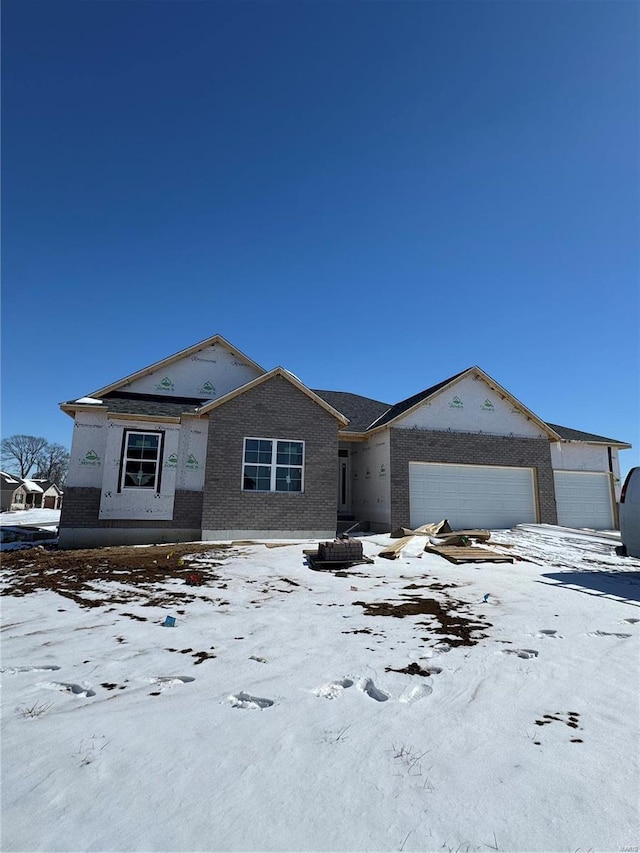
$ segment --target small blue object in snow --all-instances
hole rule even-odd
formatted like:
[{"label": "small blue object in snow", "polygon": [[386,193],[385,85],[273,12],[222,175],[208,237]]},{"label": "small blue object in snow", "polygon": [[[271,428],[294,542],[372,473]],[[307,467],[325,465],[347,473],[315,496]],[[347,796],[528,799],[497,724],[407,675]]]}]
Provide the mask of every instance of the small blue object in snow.
[{"label": "small blue object in snow", "polygon": [[170,616],[166,616],[163,625],[165,627],[175,627],[176,620],[175,617]]},{"label": "small blue object in snow", "polygon": [[485,594],[483,598],[483,602],[487,602],[490,595],[488,592],[487,594]]}]

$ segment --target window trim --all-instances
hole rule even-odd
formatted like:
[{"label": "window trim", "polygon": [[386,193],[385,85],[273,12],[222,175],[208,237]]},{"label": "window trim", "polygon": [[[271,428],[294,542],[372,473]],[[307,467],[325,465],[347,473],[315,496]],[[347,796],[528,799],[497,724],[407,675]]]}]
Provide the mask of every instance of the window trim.
[{"label": "window trim", "polygon": [[[268,437],[246,436],[243,440],[241,475],[241,491],[245,493],[268,494],[304,494],[305,488],[306,444],[304,440],[298,438]],[[244,485],[245,477],[245,466],[255,464],[245,462],[247,441],[267,441],[271,443],[271,461],[268,466],[257,463],[262,467],[270,467],[270,490],[246,489]],[[302,445],[302,465],[278,465],[274,458],[277,460],[277,442],[296,443]],[[282,467],[300,469],[301,475],[301,487],[299,491],[285,491],[276,489],[277,469]]]},{"label": "window trim", "polygon": [[[125,491],[142,492],[159,494],[161,489],[162,471],[162,461],[164,453],[164,445],[165,433],[161,430],[135,429],[128,429],[124,428],[123,433],[120,460],[120,468],[118,480],[118,493]],[[156,473],[153,487],[125,485],[124,481],[126,468],[128,440],[128,436],[133,434],[158,436],[158,452],[156,460]]]}]

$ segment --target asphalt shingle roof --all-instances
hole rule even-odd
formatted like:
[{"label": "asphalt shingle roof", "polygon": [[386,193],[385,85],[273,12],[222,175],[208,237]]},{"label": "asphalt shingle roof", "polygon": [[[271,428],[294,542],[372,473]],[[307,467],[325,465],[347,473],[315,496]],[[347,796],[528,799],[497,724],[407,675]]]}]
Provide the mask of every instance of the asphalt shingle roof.
[{"label": "asphalt shingle roof", "polygon": [[[323,399],[331,406],[350,420],[349,426],[343,432],[366,432],[374,423],[376,427],[386,424],[456,379],[466,371],[461,372],[395,404],[390,404],[360,395],[340,391],[318,390],[314,389],[314,393]],[[115,391],[105,395],[101,403],[95,403],[96,410],[105,409],[120,414],[137,414],[151,416],[179,418],[182,414],[194,414],[208,400],[197,398],[183,398]],[[547,422],[548,426],[564,439],[570,441],[594,442],[612,445],[628,445],[626,442]],[[3,483],[3,490],[7,486]]]},{"label": "asphalt shingle roof", "polygon": [[562,439],[573,441],[596,442],[608,444],[616,444],[623,445],[628,443],[618,440],[570,428],[547,422],[548,426],[560,435]]},{"label": "asphalt shingle roof", "polygon": [[375,423],[376,427],[384,425],[423,400],[453,381],[466,372],[466,370],[458,373],[394,405]]},{"label": "asphalt shingle roof", "polygon": [[[178,417],[183,413],[194,414],[199,407],[203,405],[206,400],[195,398],[166,398],[158,395],[136,394],[132,392],[115,392],[106,395],[100,404],[91,404],[97,410],[106,409],[111,412],[122,414],[137,414],[153,416]],[[76,401],[70,401],[71,405]]]},{"label": "asphalt shingle roof", "polygon": [[314,393],[350,420],[349,426],[343,432],[364,432],[370,424],[390,408],[390,404],[375,400],[359,395],[346,392],[322,390],[314,390]]}]

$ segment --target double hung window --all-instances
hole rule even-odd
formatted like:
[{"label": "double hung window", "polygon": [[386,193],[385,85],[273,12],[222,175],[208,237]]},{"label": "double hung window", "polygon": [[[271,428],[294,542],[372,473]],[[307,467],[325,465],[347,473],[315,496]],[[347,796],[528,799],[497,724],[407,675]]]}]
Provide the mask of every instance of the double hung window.
[{"label": "double hung window", "polygon": [[155,432],[131,431],[127,430],[124,434],[120,484],[120,489],[146,489],[158,491],[159,487],[162,449],[162,432]]},{"label": "double hung window", "polygon": [[252,491],[304,492],[304,441],[251,438],[245,438],[244,443],[243,470],[243,490]]}]

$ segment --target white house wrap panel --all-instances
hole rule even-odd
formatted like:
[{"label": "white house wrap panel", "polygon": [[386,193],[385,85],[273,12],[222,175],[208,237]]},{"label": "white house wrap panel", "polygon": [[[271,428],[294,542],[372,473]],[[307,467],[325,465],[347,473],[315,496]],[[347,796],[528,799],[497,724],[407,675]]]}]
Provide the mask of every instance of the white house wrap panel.
[{"label": "white house wrap panel", "polygon": [[211,400],[216,399],[258,377],[260,373],[254,366],[247,363],[219,343],[207,347],[191,355],[160,368],[149,374],[134,380],[119,390],[130,392],[183,397],[199,398]]},{"label": "white house wrap panel", "polygon": [[444,389],[432,399],[426,402],[419,408],[394,424],[396,428],[411,429],[440,430],[538,438],[545,437],[545,433],[508,399],[504,399],[497,393],[480,377],[465,376],[458,382]]},{"label": "white house wrap panel", "polygon": [[107,415],[105,411],[98,411],[94,412],[81,410],[77,412],[75,420],[70,454],[69,467],[66,485],[70,487],[91,487],[100,488],[102,484],[107,441]]},{"label": "white house wrap panel", "polygon": [[409,463],[410,515],[410,526],[414,527],[446,518],[454,529],[477,528],[497,529],[510,527],[518,523],[537,521],[533,470],[529,468],[425,463]]},{"label": "white house wrap panel", "polygon": [[555,471],[554,475],[558,524],[568,527],[587,528],[610,530],[614,528],[614,520],[611,490],[611,476],[607,473],[572,471]]},{"label": "white house wrap panel", "polygon": [[181,428],[177,459],[173,457],[168,459],[168,463],[177,468],[177,489],[181,490],[202,491],[204,487],[204,480],[208,429],[209,423],[208,419],[185,418]]},{"label": "white house wrap panel", "polygon": [[[178,454],[180,427],[164,423],[120,421],[110,420],[107,432],[107,441],[102,489],[99,514],[100,519],[172,520],[173,514],[177,469],[164,464],[170,456]],[[122,460],[123,437],[125,430],[145,431],[162,434],[162,456],[160,460],[161,473],[159,490],[120,488]]]},{"label": "white house wrap panel", "polygon": [[391,519],[390,458],[390,445],[388,431],[385,432],[357,445],[352,446],[351,457],[352,497],[352,511],[356,516],[377,524],[389,524]]},{"label": "white house wrap panel", "polygon": [[607,446],[573,442],[554,442],[550,448],[553,469],[562,470],[592,471],[609,472],[608,450]]}]

